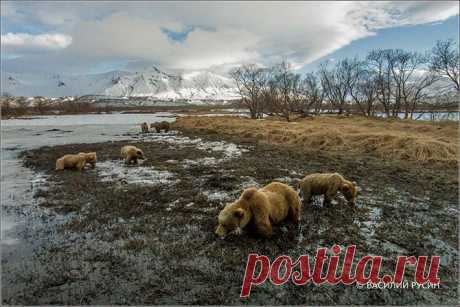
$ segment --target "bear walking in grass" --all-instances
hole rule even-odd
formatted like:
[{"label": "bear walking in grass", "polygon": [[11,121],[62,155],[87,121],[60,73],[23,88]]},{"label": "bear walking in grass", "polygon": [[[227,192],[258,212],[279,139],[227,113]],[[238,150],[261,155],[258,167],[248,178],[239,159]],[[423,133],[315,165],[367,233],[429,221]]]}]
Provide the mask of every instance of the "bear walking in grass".
[{"label": "bear walking in grass", "polygon": [[324,205],[328,205],[335,197],[338,191],[342,193],[350,204],[354,206],[357,195],[357,187],[356,183],[345,179],[343,176],[338,173],[317,173],[308,175],[301,180],[299,184],[300,188],[300,192],[303,197],[304,204],[310,203],[313,195],[324,195]]},{"label": "bear walking in grass", "polygon": [[149,131],[148,124],[145,122],[141,124],[141,127],[142,133],[148,133]]},{"label": "bear walking in grass", "polygon": [[56,170],[60,170],[76,168],[80,171],[83,170],[86,164],[90,164],[94,169],[97,158],[96,152],[84,153],[82,152],[78,154],[68,154],[56,160]]},{"label": "bear walking in grass", "polygon": [[258,190],[254,187],[244,190],[240,198],[232,204],[228,204],[219,214],[218,219],[218,226],[214,233],[222,237],[230,233],[241,234],[243,228],[253,221],[259,234],[269,237],[273,234],[272,224],[277,224],[284,220],[289,216],[296,224],[300,219],[301,203],[297,193],[292,188],[285,184],[277,182],[273,182]]},{"label": "bear walking in grass", "polygon": [[130,145],[126,145],[121,148],[121,158],[125,160],[125,163],[129,165],[132,161],[134,164],[138,164],[138,159],[144,159],[144,154],[142,150],[134,146]]},{"label": "bear walking in grass", "polygon": [[154,129],[155,128],[157,133],[160,133],[162,129],[163,130],[167,133],[170,129],[170,123],[166,121],[161,121],[163,122],[152,123],[150,127],[152,129]]}]

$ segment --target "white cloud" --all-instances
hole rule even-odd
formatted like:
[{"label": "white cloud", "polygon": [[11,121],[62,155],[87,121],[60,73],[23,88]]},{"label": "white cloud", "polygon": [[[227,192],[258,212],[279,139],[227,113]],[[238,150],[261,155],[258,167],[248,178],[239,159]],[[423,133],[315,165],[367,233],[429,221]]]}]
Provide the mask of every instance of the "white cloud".
[{"label": "white cloud", "polygon": [[24,33],[8,33],[1,36],[2,49],[7,52],[12,51],[18,52],[25,51],[52,50],[56,50],[68,47],[72,43],[72,39],[70,36],[62,34],[41,34],[35,35]]},{"label": "white cloud", "polygon": [[[61,62],[65,64],[65,58],[74,65],[76,59],[90,63],[111,59],[123,59],[127,61],[154,62],[166,68],[201,69],[227,67],[244,62],[270,63],[284,59],[291,61],[297,67],[312,62],[337,50],[358,39],[375,35],[377,30],[392,27],[438,22],[458,14],[459,4],[455,2],[432,1],[428,2],[227,2],[223,3],[209,2],[192,3],[188,2],[95,2],[71,3],[49,2],[32,3],[8,2],[5,14],[8,20],[51,28],[56,32],[64,33],[73,40],[60,53]],[[162,27],[179,32],[193,28],[184,41],[180,43],[172,40],[163,32]]]},{"label": "white cloud", "polygon": [[[213,66],[239,62],[257,57],[256,46],[259,38],[250,32],[240,29],[220,28],[216,30],[205,30],[197,28],[190,32],[186,40],[182,43],[171,40],[161,29],[167,26],[171,23],[162,24],[155,21],[130,16],[124,12],[109,16],[101,21],[89,21],[80,23],[72,32],[73,44],[69,48],[68,53],[75,55],[94,56],[94,57],[139,59],[153,61],[170,68],[197,69],[206,68]],[[176,24],[176,29],[181,27]]]},{"label": "white cloud", "polygon": [[356,20],[361,25],[374,30],[379,29],[400,26],[424,24],[442,21],[450,17],[458,14],[459,10],[459,6],[458,2],[450,1],[388,1],[384,2],[358,2],[355,9],[350,11],[349,16]]}]

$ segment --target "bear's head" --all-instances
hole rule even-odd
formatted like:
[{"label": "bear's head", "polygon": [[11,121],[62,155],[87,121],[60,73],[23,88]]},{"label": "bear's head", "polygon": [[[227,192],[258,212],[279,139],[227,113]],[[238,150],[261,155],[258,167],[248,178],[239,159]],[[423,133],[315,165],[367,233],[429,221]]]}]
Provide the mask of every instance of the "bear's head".
[{"label": "bear's head", "polygon": [[85,158],[86,162],[91,164],[93,167],[94,168],[97,161],[97,156],[96,152],[89,152],[91,153],[86,153]]},{"label": "bear's head", "polygon": [[91,153],[87,153],[87,157],[88,161],[95,162],[97,161],[97,156],[96,152],[89,152]]},{"label": "bear's head", "polygon": [[86,162],[89,163],[93,163],[97,162],[97,156],[96,152],[91,152],[87,153],[83,152],[81,152],[77,155],[82,156],[83,156]]},{"label": "bear's head", "polygon": [[249,188],[244,191],[241,196],[236,202],[226,205],[224,209],[219,213],[218,220],[219,224],[216,229],[215,232],[218,236],[223,237],[231,233],[240,234],[242,233],[242,229],[249,223],[252,217],[252,213],[250,209],[250,202],[253,195],[257,192],[256,188]]},{"label": "bear's head", "polygon": [[138,159],[144,159],[144,154],[142,150],[137,148],[136,150],[136,154]]},{"label": "bear's head", "polygon": [[345,180],[340,188],[341,191],[347,200],[350,204],[354,205],[356,201],[356,199],[358,192],[357,184],[354,182],[350,182],[352,181]]}]

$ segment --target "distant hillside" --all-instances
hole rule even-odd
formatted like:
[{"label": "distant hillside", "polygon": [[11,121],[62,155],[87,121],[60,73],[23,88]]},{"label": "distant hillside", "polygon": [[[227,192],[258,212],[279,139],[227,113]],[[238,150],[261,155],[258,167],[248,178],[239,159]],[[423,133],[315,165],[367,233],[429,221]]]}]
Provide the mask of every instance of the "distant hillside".
[{"label": "distant hillside", "polygon": [[203,71],[179,74],[173,74],[167,73],[154,66],[141,72],[114,71],[106,73],[75,76],[44,74],[22,74],[1,72],[2,92],[17,96],[41,96],[52,97],[94,95],[102,95],[116,97],[148,97],[159,100],[231,100],[240,98],[239,97],[232,79],[211,72]]}]

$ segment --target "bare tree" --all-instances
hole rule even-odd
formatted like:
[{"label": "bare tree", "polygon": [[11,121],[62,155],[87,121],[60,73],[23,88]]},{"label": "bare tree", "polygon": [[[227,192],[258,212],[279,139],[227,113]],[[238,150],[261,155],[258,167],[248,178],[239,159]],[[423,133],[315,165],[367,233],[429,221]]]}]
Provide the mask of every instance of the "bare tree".
[{"label": "bare tree", "polygon": [[432,52],[430,59],[430,69],[444,79],[449,81],[457,92],[460,92],[459,77],[459,56],[458,45],[451,39],[444,41],[437,41],[436,45],[433,47]]},{"label": "bare tree", "polygon": [[405,51],[400,49],[388,49],[386,50],[374,50],[370,52],[367,58],[369,68],[375,76],[377,91],[377,98],[383,107],[387,117],[398,117],[401,112],[404,112],[404,118],[408,118],[422,98],[425,97],[426,89],[434,83],[435,79],[433,74],[429,74],[426,68],[427,58],[418,53]]},{"label": "bare tree", "polygon": [[301,76],[292,72],[291,68],[289,63],[284,61],[272,68],[269,81],[266,88],[266,93],[265,95],[268,107],[271,112],[283,117],[289,122],[291,119],[291,113],[299,111],[301,105],[305,99],[303,92]]},{"label": "bare tree", "polygon": [[374,116],[375,112],[375,103],[377,99],[377,75],[369,68],[365,62],[361,62],[360,65],[355,65],[355,73],[357,77],[356,82],[354,86],[350,86],[349,91],[351,97],[358,107],[359,111],[365,116]]},{"label": "bare tree", "polygon": [[42,115],[46,113],[49,109],[51,104],[50,100],[42,96],[36,96],[38,97],[34,97],[34,107],[38,113]]},{"label": "bare tree", "polygon": [[[409,52],[399,49],[389,49],[384,51],[384,55],[390,71],[392,79],[392,91],[390,92],[393,96],[394,100],[391,117],[397,117],[404,106],[406,110],[409,103],[408,99],[407,88],[409,82],[416,70],[424,60],[422,56],[416,53]],[[408,115],[406,112],[405,119]]]},{"label": "bare tree", "polygon": [[312,107],[314,114],[318,114],[321,110],[324,99],[324,92],[321,87],[319,79],[315,73],[309,72],[311,73],[307,73],[302,81],[302,85],[301,87],[303,91],[303,95],[305,96],[305,101],[302,105],[301,112],[304,116],[309,114]]},{"label": "bare tree", "polygon": [[372,50],[367,57],[367,64],[369,68],[375,75],[376,89],[377,99],[382,106],[387,117],[391,117],[391,110],[393,101],[392,94],[392,80],[390,63],[388,60],[387,52],[384,50]]},{"label": "bare tree", "polygon": [[336,64],[332,69],[328,69],[327,64],[322,64],[319,71],[322,85],[325,94],[334,107],[338,110],[338,115],[343,114],[351,88],[356,86],[358,75],[356,68],[359,64],[358,59],[345,59],[336,63]]},{"label": "bare tree", "polygon": [[13,97],[13,104],[15,108],[15,115],[17,116],[21,116],[26,114],[29,106],[29,103],[26,98],[21,96],[22,97]]},{"label": "bare tree", "polygon": [[267,70],[260,67],[254,64],[246,64],[231,71],[230,74],[235,81],[240,95],[241,95],[241,103],[249,109],[250,115],[252,119],[261,118],[264,111],[263,89],[266,87],[268,80],[268,75]]},{"label": "bare tree", "polygon": [[11,101],[12,103],[12,98],[10,94],[5,92],[0,98],[0,105],[1,117],[5,117],[7,118],[11,116],[12,114],[12,108]]},{"label": "bare tree", "polygon": [[2,113],[3,116],[20,116],[25,115],[29,111],[34,110],[40,114],[44,114],[49,109],[50,105],[49,99],[41,96],[34,97],[32,101],[30,98],[19,96],[12,96],[8,94],[5,96],[1,97]]},{"label": "bare tree", "polygon": [[418,74],[418,76],[414,76],[406,86],[404,92],[405,103],[404,108],[404,118],[406,119],[410,117],[412,119],[418,105],[429,97],[432,92],[431,86],[438,80],[438,76],[433,73],[427,71],[423,71]]}]

